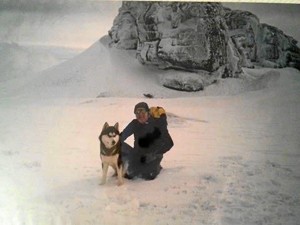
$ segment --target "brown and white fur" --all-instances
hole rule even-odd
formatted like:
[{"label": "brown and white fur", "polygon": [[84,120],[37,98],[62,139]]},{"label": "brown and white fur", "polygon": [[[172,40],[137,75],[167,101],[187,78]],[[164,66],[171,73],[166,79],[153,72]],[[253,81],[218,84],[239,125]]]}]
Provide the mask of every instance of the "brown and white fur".
[{"label": "brown and white fur", "polygon": [[111,166],[115,171],[118,177],[118,185],[122,185],[124,183],[123,180],[123,167],[120,156],[121,152],[120,138],[119,129],[119,124],[117,123],[113,126],[108,126],[110,125],[106,122],[103,127],[103,128],[99,137],[100,143],[100,156],[102,163],[102,177],[101,184],[105,184],[106,182],[107,174],[109,166]]}]

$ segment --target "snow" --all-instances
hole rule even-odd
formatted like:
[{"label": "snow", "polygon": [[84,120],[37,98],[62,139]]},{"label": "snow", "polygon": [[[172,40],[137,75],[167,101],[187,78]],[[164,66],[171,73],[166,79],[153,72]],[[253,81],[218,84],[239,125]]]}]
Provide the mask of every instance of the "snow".
[{"label": "snow", "polygon": [[1,72],[0,81],[7,81],[13,79],[18,79],[19,76],[26,77],[26,76],[46,69],[52,66],[59,64],[64,61],[73,57],[78,54],[80,50],[64,48],[60,47],[55,47],[32,45],[20,45],[16,43],[0,43],[0,66]]},{"label": "snow", "polygon": [[[56,225],[113,224],[220,224],[224,225],[243,224],[298,224],[300,219],[300,143],[299,139],[300,127],[300,72],[292,68],[278,69],[244,69],[244,79],[221,79],[201,92],[189,93],[180,92],[162,87],[160,81],[162,76],[170,75],[171,71],[161,71],[154,68],[141,65],[135,57],[134,53],[107,48],[107,39],[103,38],[80,55],[59,65],[33,75],[27,75],[26,79],[13,79],[0,82],[0,156],[0,223],[5,225],[28,224]],[[105,121],[111,124],[119,122],[121,130],[133,119],[133,106],[140,101],[146,101],[150,105],[164,106],[168,113],[169,130],[175,144],[171,151],[166,153],[162,163],[163,169],[160,175],[153,181],[135,180],[126,180],[123,186],[117,187],[117,179],[111,176],[113,171],[109,171],[110,177],[105,185],[100,185],[101,171],[98,136]],[[146,100],[143,96],[144,92],[153,94],[155,98]]]}]

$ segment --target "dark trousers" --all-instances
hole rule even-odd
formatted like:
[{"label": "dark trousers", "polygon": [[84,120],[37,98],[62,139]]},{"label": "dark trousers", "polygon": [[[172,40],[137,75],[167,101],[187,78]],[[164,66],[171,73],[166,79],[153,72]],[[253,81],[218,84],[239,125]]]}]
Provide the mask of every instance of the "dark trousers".
[{"label": "dark trousers", "polygon": [[142,178],[147,180],[151,180],[155,178],[160,172],[162,168],[160,165],[161,162],[163,157],[161,154],[156,155],[152,154],[150,158],[149,153],[148,155],[144,155],[141,150],[134,148],[133,148],[129,145],[123,141],[122,146],[122,160],[124,164],[128,166],[127,169],[127,178]]}]

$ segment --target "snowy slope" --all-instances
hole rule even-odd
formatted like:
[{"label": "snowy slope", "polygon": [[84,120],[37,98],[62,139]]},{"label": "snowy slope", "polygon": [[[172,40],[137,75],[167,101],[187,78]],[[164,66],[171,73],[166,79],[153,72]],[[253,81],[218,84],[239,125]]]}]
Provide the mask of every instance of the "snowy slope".
[{"label": "snowy slope", "polygon": [[[290,68],[274,70],[266,69],[245,69],[245,79],[221,80],[203,92],[195,93],[181,93],[161,87],[159,77],[171,71],[160,71],[140,65],[130,53],[106,48],[102,40],[74,59],[32,77],[26,81],[10,81],[2,84],[0,107],[1,126],[0,137],[0,223],[5,225],[26,224],[40,225],[75,224],[81,225],[90,224],[220,224],[228,225],[239,224],[297,224],[300,219],[300,143],[299,139],[300,127],[300,72]],[[146,101],[151,105],[160,105],[165,107],[168,113],[169,129],[175,143],[173,149],[165,155],[162,163],[163,171],[154,181],[135,180],[126,182],[123,186],[117,188],[115,177],[109,177],[107,185],[100,186],[101,168],[99,156],[99,143],[97,138],[104,122],[114,123],[119,122],[122,130],[133,117],[133,106],[140,101]],[[142,93],[151,93],[159,98],[149,99],[143,98]]]},{"label": "snowy slope", "polygon": [[232,95],[263,88],[267,86],[270,80],[275,80],[279,77],[278,72],[268,72],[269,69],[262,70],[267,74],[258,77],[251,75],[249,76],[245,70],[244,79],[221,79],[214,85],[208,87],[203,91],[190,93],[177,91],[165,88],[161,83],[164,77],[190,75],[186,72],[171,70],[159,70],[154,67],[141,65],[135,57],[135,51],[126,51],[108,47],[108,37],[106,36],[85,51],[72,59],[57,66],[51,68],[38,74],[23,85],[15,86],[15,89],[5,96],[26,96],[30,98],[78,98],[113,97],[141,97],[145,94],[149,93],[153,95],[157,98],[190,97],[196,97],[208,95]]},{"label": "snowy slope", "polygon": [[[24,94],[33,96],[37,95],[48,98],[49,96],[54,98],[61,97],[89,97],[93,98],[99,96],[127,96],[132,97],[138,94],[141,95],[145,92],[154,91],[151,89],[147,89],[147,86],[157,87],[156,80],[157,75],[152,72],[138,63],[134,56],[124,51],[110,49],[103,39],[103,42],[97,42],[84,52],[73,59],[39,74],[27,84],[19,89],[18,94],[22,95]],[[155,88],[155,91],[161,92],[162,88]],[[131,89],[127,87],[134,84],[135,88]]]}]

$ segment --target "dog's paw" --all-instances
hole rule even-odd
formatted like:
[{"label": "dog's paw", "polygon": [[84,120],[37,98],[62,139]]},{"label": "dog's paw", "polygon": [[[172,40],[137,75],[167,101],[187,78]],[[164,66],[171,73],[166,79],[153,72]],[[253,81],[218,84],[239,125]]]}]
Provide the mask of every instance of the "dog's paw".
[{"label": "dog's paw", "polygon": [[99,185],[104,185],[106,182],[107,181],[101,181]]},{"label": "dog's paw", "polygon": [[119,186],[123,185],[124,183],[123,179],[122,181],[119,180],[117,184]]}]

